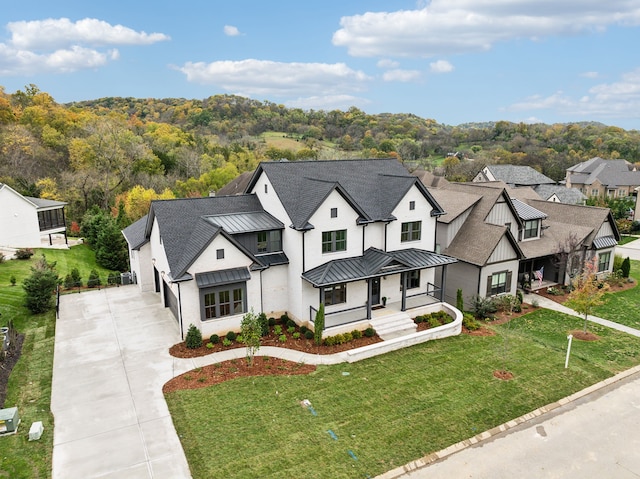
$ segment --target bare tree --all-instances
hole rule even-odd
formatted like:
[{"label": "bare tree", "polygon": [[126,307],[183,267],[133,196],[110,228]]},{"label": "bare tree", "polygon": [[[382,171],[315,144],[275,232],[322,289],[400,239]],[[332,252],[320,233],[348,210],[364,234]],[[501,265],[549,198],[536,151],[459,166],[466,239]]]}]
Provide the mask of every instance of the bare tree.
[{"label": "bare tree", "polygon": [[572,232],[561,241],[560,239],[554,252],[554,264],[558,269],[562,283],[566,283],[565,279],[568,274],[570,283],[572,283],[574,278],[583,270],[585,258],[582,244],[576,233]]}]

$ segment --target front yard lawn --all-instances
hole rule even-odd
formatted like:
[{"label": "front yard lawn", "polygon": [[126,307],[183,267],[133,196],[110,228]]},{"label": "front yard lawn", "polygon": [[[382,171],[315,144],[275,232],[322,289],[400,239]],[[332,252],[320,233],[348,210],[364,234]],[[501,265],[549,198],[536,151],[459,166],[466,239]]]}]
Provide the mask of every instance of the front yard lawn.
[{"label": "front yard lawn", "polygon": [[595,316],[607,319],[636,329],[640,329],[640,314],[637,312],[640,311],[640,289],[637,285],[640,280],[640,261],[631,261],[631,267],[630,276],[636,280],[636,287],[620,292],[605,295],[605,303],[595,308],[593,314]]},{"label": "front yard lawn", "polygon": [[[538,310],[505,324],[492,326],[498,333],[494,336],[461,336],[431,342],[357,363],[320,367],[308,376],[280,376],[241,378],[203,389],[176,391],[166,395],[172,417],[186,453],[194,478],[225,477],[243,478],[268,477],[343,478],[374,476],[479,433],[564,397],[640,363],[640,339],[596,325],[589,326],[601,339],[594,342],[573,341],[569,369],[564,368],[568,332],[582,327],[581,319],[546,310]],[[495,369],[507,369],[514,374],[514,380],[502,381],[492,376]],[[305,399],[309,400],[315,413],[300,404]]]}]

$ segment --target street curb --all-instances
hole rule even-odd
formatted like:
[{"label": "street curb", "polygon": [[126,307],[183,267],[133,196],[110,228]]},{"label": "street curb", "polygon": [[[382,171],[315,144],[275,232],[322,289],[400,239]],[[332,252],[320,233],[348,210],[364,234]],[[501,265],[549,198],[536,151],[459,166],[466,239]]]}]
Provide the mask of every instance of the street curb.
[{"label": "street curb", "polygon": [[624,371],[550,404],[541,407],[533,411],[469,438],[459,442],[439,451],[435,452],[402,466],[386,472],[376,477],[375,479],[394,479],[399,478],[410,472],[420,469],[461,451],[467,448],[488,440],[502,433],[580,399],[602,389],[625,379],[635,374],[640,374],[640,365]]}]

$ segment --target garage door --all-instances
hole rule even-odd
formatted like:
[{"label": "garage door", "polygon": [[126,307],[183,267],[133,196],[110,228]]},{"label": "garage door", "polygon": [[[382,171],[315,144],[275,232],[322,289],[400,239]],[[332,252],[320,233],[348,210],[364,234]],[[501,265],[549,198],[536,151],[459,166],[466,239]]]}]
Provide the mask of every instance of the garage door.
[{"label": "garage door", "polygon": [[178,312],[178,303],[177,298],[174,294],[169,286],[166,281],[163,281],[164,303],[164,307],[169,307],[175,318],[177,322],[179,317]]}]

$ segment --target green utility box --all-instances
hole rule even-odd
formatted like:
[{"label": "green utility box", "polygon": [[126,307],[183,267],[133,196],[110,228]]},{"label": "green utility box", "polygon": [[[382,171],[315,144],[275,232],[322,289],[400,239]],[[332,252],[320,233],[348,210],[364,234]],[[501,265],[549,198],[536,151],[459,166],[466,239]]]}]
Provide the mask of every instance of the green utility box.
[{"label": "green utility box", "polygon": [[0,409],[0,435],[7,434],[16,433],[20,420],[17,407],[13,407],[11,408]]}]

